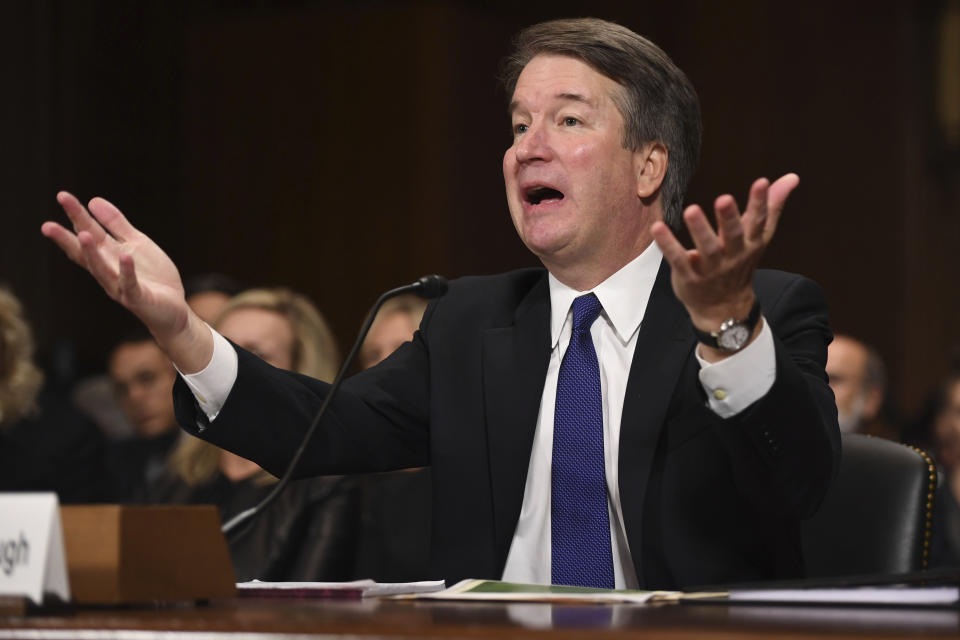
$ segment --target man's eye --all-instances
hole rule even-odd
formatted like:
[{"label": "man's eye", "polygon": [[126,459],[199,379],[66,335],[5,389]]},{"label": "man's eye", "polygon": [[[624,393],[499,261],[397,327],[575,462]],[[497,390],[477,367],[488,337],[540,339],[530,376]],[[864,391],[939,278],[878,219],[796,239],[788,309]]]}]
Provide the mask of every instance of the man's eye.
[{"label": "man's eye", "polygon": [[563,119],[564,126],[572,127],[580,124],[580,122],[577,118],[568,116]]},{"label": "man's eye", "polygon": [[524,124],[518,124],[514,125],[514,133],[519,135],[525,133],[528,129],[528,125]]}]

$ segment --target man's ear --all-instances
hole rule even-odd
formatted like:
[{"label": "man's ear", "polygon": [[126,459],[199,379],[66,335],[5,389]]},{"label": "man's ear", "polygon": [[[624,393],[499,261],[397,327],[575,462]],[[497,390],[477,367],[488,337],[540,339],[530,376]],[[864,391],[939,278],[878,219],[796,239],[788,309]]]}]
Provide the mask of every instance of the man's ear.
[{"label": "man's ear", "polygon": [[642,199],[647,199],[654,195],[660,187],[664,179],[668,164],[668,150],[661,142],[654,142],[643,145],[634,155],[634,170],[637,177],[637,194]]}]

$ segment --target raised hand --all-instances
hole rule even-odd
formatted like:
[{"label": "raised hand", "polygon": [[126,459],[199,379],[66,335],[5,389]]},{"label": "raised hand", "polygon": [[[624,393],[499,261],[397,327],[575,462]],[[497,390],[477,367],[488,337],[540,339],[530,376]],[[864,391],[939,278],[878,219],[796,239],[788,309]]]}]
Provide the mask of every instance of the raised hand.
[{"label": "raised hand", "polygon": [[735,199],[729,194],[718,197],[714,205],[717,221],[717,232],[711,226],[700,206],[690,205],[682,216],[696,247],[690,250],[684,248],[664,223],[656,221],[650,230],[671,267],[674,292],[687,309],[694,324],[703,331],[716,331],[722,322],[730,318],[745,319],[754,301],[752,279],[763,252],[774,235],[781,212],[790,194],[799,183],[799,177],[791,172],[771,184],[764,178],[757,179],[751,186],[746,211],[741,215]]},{"label": "raised hand", "polygon": [[56,197],[72,224],[72,231],[51,220],[42,225],[41,232],[56,243],[70,259],[91,273],[107,294],[137,316],[148,328],[161,346],[182,371],[191,372],[203,369],[212,354],[212,341],[208,329],[187,305],[179,272],[173,262],[151,239],[134,228],[114,205],[101,198],[93,198],[86,209],[71,193],[59,192]]}]

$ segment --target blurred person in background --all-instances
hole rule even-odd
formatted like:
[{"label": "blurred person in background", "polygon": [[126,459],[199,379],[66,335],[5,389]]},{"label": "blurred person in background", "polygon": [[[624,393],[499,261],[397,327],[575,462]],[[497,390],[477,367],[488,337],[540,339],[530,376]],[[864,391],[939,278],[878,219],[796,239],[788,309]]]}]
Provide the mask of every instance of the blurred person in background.
[{"label": "blurred person in background", "polygon": [[[430,525],[432,519],[431,496],[431,475],[429,467],[423,467],[363,476],[360,546],[355,574],[358,578],[370,577],[382,582],[403,582],[429,579]],[[427,303],[422,297],[403,295],[386,301],[380,310],[360,350],[360,362],[363,369],[370,368],[386,358],[405,342],[410,341],[421,322]]]},{"label": "blurred person in background", "polygon": [[938,393],[934,407],[933,432],[933,452],[941,474],[934,502],[933,532],[931,542],[930,567],[960,566],[960,371],[953,371],[943,383]]},{"label": "blurred person in background", "polygon": [[366,369],[376,365],[392,353],[402,344],[412,339],[414,332],[418,329],[428,302],[418,296],[406,294],[387,300],[381,308],[361,348],[359,356],[361,368]]},{"label": "blurred person in background", "polygon": [[[238,580],[344,580],[350,578],[356,551],[358,508],[356,481],[339,477],[322,477],[292,482],[278,498],[248,529],[230,540],[230,551]],[[333,380],[339,364],[339,354],[333,335],[321,314],[305,297],[285,289],[252,289],[235,296],[223,307],[214,325],[223,335],[274,366],[325,380]],[[271,490],[277,479],[253,462],[185,434],[171,457],[168,474],[152,488],[150,499],[155,502],[217,505],[223,522],[260,502]]]},{"label": "blurred person in background", "polygon": [[837,333],[828,348],[828,357],[826,367],[830,386],[834,393],[837,406],[839,426],[842,432],[861,433],[897,440],[899,436],[898,430],[884,418],[883,411],[886,388],[886,368],[878,352],[861,341],[849,335]]},{"label": "blurred person in background", "polygon": [[61,503],[96,502],[103,500],[106,487],[103,477],[104,441],[97,427],[73,410],[68,402],[44,389],[44,375],[34,361],[34,347],[33,336],[19,301],[10,290],[0,287],[0,491],[52,491],[57,493]]},{"label": "blurred person in background", "polygon": [[186,302],[201,319],[212,325],[230,299],[243,291],[245,287],[236,280],[227,276],[216,273],[206,273],[187,278],[184,282],[184,290]]},{"label": "blurred person in background", "polygon": [[135,437],[135,431],[126,416],[118,401],[113,382],[108,373],[104,371],[95,374],[82,377],[73,384],[71,392],[72,403],[79,411],[97,425],[109,441],[117,441]]},{"label": "blurred person in background", "polygon": [[172,388],[177,374],[173,365],[145,329],[141,328],[129,332],[115,345],[108,358],[108,369],[117,401],[133,430],[133,437],[109,444],[109,465],[113,488],[113,500],[123,503],[143,501],[148,487],[160,478],[166,466],[168,457],[179,437],[180,431],[176,421],[172,396]]}]

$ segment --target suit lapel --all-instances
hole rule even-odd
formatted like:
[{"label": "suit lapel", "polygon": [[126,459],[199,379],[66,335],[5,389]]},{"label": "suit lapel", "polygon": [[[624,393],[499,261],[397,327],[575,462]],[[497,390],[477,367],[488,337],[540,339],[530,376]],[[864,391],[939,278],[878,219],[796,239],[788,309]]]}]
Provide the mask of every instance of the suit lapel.
[{"label": "suit lapel", "polygon": [[695,341],[687,312],[674,295],[670,281],[670,271],[667,261],[663,260],[661,264],[641,326],[627,384],[620,432],[619,479],[622,511],[628,539],[641,589],[645,585],[641,562],[642,550],[641,541],[643,507],[648,480],[657,444],[673,390]]},{"label": "suit lapel", "polygon": [[484,396],[494,517],[497,570],[502,572],[520,513],[545,376],[550,356],[550,303],[548,282],[545,274],[516,309],[513,326],[489,329],[483,333],[483,355]]}]

